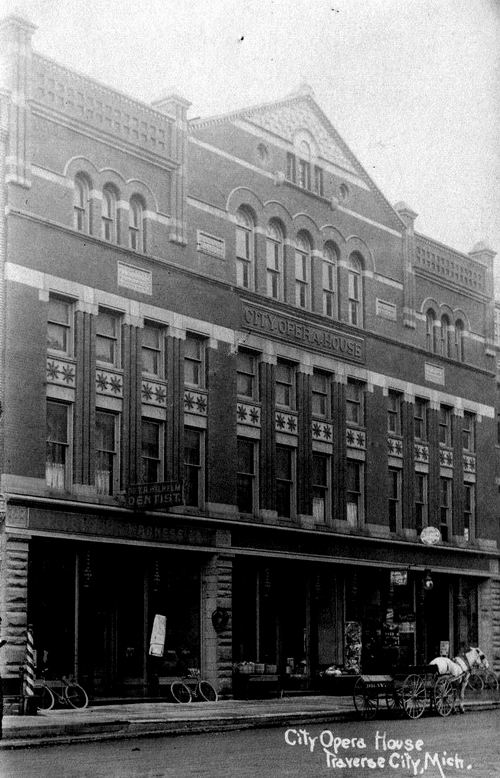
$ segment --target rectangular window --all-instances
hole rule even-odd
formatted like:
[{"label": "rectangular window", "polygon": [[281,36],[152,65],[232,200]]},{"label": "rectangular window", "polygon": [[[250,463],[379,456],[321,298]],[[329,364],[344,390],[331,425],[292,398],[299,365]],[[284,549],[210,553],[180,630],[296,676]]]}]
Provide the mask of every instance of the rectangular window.
[{"label": "rectangular window", "polygon": [[287,153],[287,176],[286,176],[289,181],[295,182],[296,178],[296,160],[295,155],[291,153]]},{"label": "rectangular window", "polygon": [[193,428],[185,427],[184,432],[184,497],[186,506],[192,506],[199,507],[203,500],[203,461],[204,457],[203,446],[202,431]]},{"label": "rectangular window", "polygon": [[420,533],[423,527],[427,526],[428,522],[428,478],[427,474],[419,473],[415,473],[415,520],[417,533]]},{"label": "rectangular window", "polygon": [[113,313],[104,310],[100,310],[96,319],[96,360],[116,367],[120,365],[120,332],[119,317]]},{"label": "rectangular window", "polygon": [[258,362],[256,356],[248,352],[242,351],[238,351],[237,358],[237,392],[238,396],[254,400],[258,399],[258,387],[257,372]]},{"label": "rectangular window", "polygon": [[347,523],[353,527],[358,527],[363,520],[364,512],[364,503],[363,496],[364,484],[363,463],[356,460],[352,460],[348,459],[346,465],[346,493]]},{"label": "rectangular window", "polygon": [[254,512],[256,497],[255,441],[244,438],[238,438],[237,443],[238,473],[237,471],[237,503],[239,512],[252,514]]},{"label": "rectangular window", "polygon": [[335,294],[335,280],[336,266],[332,263],[325,260],[322,264],[322,276],[323,298],[323,314],[333,319],[336,315]]},{"label": "rectangular window", "polygon": [[276,448],[276,506],[278,515],[284,517],[291,517],[293,506],[293,462],[294,450],[289,447],[277,445]]},{"label": "rectangular window", "polygon": [[297,184],[302,188],[309,190],[311,189],[311,172],[310,165],[307,161],[303,160],[299,160],[298,165],[298,173]]},{"label": "rectangular window", "polygon": [[396,468],[389,468],[388,475],[388,502],[389,524],[389,528],[391,532],[397,532],[401,527],[401,470]]},{"label": "rectangular window", "polygon": [[464,413],[462,430],[463,450],[470,453],[475,453],[475,414],[466,411]]},{"label": "rectangular window", "polygon": [[306,308],[308,303],[308,269],[307,271],[308,258],[306,254],[296,251],[295,254],[295,274],[296,278],[295,289],[296,291],[295,300],[297,307]]},{"label": "rectangular window", "polygon": [[145,323],[142,334],[142,371],[160,378],[165,378],[165,332],[162,327],[151,324]]},{"label": "rectangular window", "polygon": [[141,464],[141,480],[145,483],[157,483],[163,481],[162,452],[162,434],[163,426],[162,422],[142,418]]},{"label": "rectangular window", "polygon": [[346,387],[346,419],[347,423],[359,426],[364,426],[364,385],[352,379],[348,379]]},{"label": "rectangular window", "polygon": [[441,405],[439,411],[439,441],[441,445],[452,446],[452,438],[451,421],[452,417],[451,408],[447,406]]},{"label": "rectangular window", "polygon": [[423,441],[427,440],[427,429],[428,403],[426,400],[419,398],[415,398],[414,407],[414,435],[415,439]]},{"label": "rectangular window", "polygon": [[440,529],[443,541],[448,541],[451,529],[452,503],[452,481],[448,478],[440,477]]},{"label": "rectangular window", "polygon": [[312,411],[313,415],[325,418],[330,417],[330,376],[322,372],[314,370],[312,378]]},{"label": "rectangular window", "polygon": [[49,297],[47,327],[47,348],[51,350],[59,352],[65,355],[70,355],[72,352],[72,305],[71,303],[51,294]]},{"label": "rectangular window", "polygon": [[321,453],[313,453],[313,517],[318,522],[325,522],[328,514],[329,492],[329,459],[328,455]]},{"label": "rectangular window", "polygon": [[314,190],[318,195],[322,196],[324,195],[323,172],[322,168],[315,166],[314,171]]},{"label": "rectangular window", "polygon": [[391,434],[401,434],[401,397],[400,393],[390,390],[388,391],[387,410],[388,432]]},{"label": "rectangular window", "polygon": [[46,421],[47,425],[46,438],[46,485],[53,489],[64,489],[69,481],[69,427],[69,406],[59,402],[47,401],[46,410]]},{"label": "rectangular window", "polygon": [[95,481],[98,494],[105,495],[112,495],[115,490],[115,484],[117,472],[117,447],[116,442],[117,436],[116,431],[117,415],[113,413],[98,410],[96,413],[96,437],[95,441],[96,449],[96,460]]},{"label": "rectangular window", "polygon": [[466,540],[472,540],[475,534],[475,485],[470,483],[465,483],[464,488],[465,492],[464,497],[464,536]]},{"label": "rectangular window", "polygon": [[195,336],[187,335],[185,340],[184,349],[184,378],[185,384],[203,389],[205,385],[205,374],[204,361],[205,355],[204,340]]},{"label": "rectangular window", "polygon": [[278,360],[276,367],[276,405],[291,409],[295,408],[295,367],[288,363]]}]

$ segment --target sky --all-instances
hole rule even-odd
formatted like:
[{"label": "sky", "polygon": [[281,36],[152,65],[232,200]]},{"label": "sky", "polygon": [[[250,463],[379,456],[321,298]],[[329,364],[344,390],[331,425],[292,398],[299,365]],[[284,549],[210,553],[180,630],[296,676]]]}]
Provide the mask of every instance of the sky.
[{"label": "sky", "polygon": [[19,10],[38,26],[33,45],[37,51],[148,103],[174,88],[192,103],[189,117],[207,116],[285,97],[304,81],[311,85],[319,105],[390,202],[406,201],[418,214],[416,230],[467,253],[478,240],[486,240],[500,255],[500,0],[119,0],[0,0],[0,15]]}]

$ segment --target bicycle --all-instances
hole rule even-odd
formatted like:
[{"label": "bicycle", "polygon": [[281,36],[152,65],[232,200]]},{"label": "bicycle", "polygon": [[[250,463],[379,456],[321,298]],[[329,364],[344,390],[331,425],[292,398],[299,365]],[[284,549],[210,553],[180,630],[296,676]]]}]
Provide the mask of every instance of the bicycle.
[{"label": "bicycle", "polygon": [[171,683],[170,692],[175,702],[184,704],[192,701],[209,702],[215,702],[219,699],[217,692],[211,683],[201,678],[199,670],[192,668],[188,675]]},{"label": "bicycle", "polygon": [[88,696],[85,690],[78,684],[64,677],[57,679],[48,681],[44,676],[35,682],[36,695],[37,701],[37,709],[44,711],[51,711],[56,703],[62,706],[68,706],[75,709],[83,709],[87,707],[88,703]]}]

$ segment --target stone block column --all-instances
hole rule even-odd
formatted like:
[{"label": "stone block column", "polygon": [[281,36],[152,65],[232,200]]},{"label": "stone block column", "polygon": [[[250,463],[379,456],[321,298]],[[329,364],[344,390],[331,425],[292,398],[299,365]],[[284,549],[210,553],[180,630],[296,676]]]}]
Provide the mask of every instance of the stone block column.
[{"label": "stone block column", "polygon": [[[220,554],[211,555],[202,567],[201,576],[201,593],[202,611],[201,615],[202,635],[202,648],[201,667],[202,677],[210,681],[215,687],[219,693],[230,693],[232,688],[232,572],[233,560],[231,554]],[[216,619],[218,612],[223,616],[227,615],[227,619],[217,624]]]},{"label": "stone block column", "polygon": [[486,655],[493,670],[498,673],[500,669],[500,580],[489,579],[479,584],[478,589],[478,611],[479,645]]},{"label": "stone block column", "polygon": [[1,583],[0,614],[2,618],[2,636],[7,642],[0,654],[1,664],[1,674],[4,679],[19,679],[19,667],[24,664],[26,641],[28,598],[28,575],[29,539],[5,533],[1,535],[0,544],[1,560],[0,577]]}]

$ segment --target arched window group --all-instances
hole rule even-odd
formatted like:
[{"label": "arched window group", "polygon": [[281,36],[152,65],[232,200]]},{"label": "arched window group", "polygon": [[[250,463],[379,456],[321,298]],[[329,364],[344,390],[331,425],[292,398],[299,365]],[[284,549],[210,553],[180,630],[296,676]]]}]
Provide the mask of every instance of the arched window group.
[{"label": "arched window group", "polygon": [[[107,242],[120,244],[127,242],[130,249],[143,253],[146,251],[146,240],[145,219],[146,205],[142,195],[134,194],[130,197],[128,205],[128,238],[127,234],[127,224],[122,222],[120,231],[120,213],[118,208],[119,202],[122,209],[126,209],[126,204],[120,203],[120,193],[114,184],[107,182],[102,189],[100,237]],[[88,234],[94,234],[92,219],[91,202],[92,182],[86,173],[79,173],[75,176],[74,183],[73,210],[74,214],[74,228],[80,232]]]},{"label": "arched window group", "polygon": [[462,318],[456,318],[453,322],[448,313],[444,313],[439,317],[433,309],[428,309],[426,313],[426,346],[428,351],[450,358],[464,361],[464,338],[465,326]]}]

